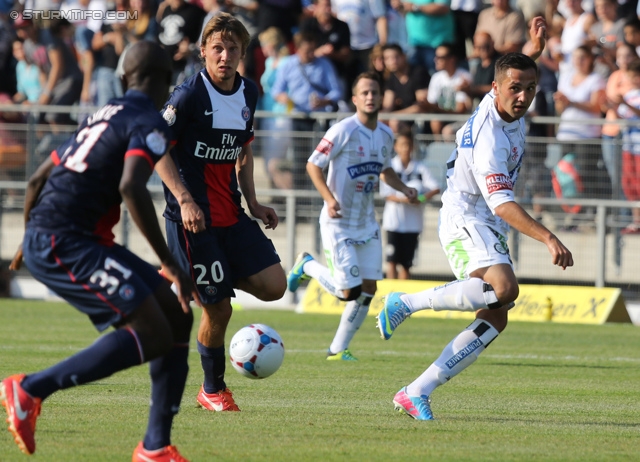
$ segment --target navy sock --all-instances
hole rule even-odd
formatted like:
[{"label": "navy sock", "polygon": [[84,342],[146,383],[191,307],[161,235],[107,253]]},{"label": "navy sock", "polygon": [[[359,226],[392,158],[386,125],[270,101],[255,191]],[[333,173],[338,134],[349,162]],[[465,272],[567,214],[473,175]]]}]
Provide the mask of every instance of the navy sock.
[{"label": "navy sock", "polygon": [[27,376],[20,385],[31,395],[44,399],[57,391],[108,377],[117,372],[144,362],[142,351],[134,332],[126,329],[119,329],[100,337],[89,347],[59,363],[45,370]]},{"label": "navy sock", "polygon": [[226,362],[225,357],[225,349],[224,345],[217,348],[210,348],[205,346],[198,341],[196,346],[201,357],[201,363],[204,374],[204,391],[207,393],[214,393],[220,390],[224,390],[226,386],[224,378]]},{"label": "navy sock", "polygon": [[170,435],[174,416],[178,413],[188,373],[188,355],[189,351],[188,344],[177,344],[168,354],[150,362],[150,373],[152,381],[151,400],[151,405],[147,429],[143,444],[146,449],[151,450],[159,449],[170,444]]}]

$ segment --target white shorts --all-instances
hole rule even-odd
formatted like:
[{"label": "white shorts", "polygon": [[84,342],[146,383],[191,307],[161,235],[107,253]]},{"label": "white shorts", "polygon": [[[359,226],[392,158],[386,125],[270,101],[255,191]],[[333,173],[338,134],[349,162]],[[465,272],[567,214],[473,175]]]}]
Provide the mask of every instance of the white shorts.
[{"label": "white shorts", "polygon": [[452,270],[458,279],[467,279],[473,271],[498,264],[508,264],[513,266],[509,253],[506,234],[503,234],[485,222],[477,220],[473,217],[461,215],[448,215],[441,210],[440,214],[438,231],[441,245],[444,250]]},{"label": "white shorts", "polygon": [[347,230],[332,224],[321,222],[320,227],[326,261],[337,289],[343,290],[352,288],[361,285],[363,280],[382,280],[382,246],[380,229],[377,223],[368,227],[364,230]]}]

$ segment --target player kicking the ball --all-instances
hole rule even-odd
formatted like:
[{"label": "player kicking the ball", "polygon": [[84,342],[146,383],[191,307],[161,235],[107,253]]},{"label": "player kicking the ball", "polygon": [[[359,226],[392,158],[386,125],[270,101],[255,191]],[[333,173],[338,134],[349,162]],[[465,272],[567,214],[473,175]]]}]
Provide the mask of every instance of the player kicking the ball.
[{"label": "player kicking the ball", "polygon": [[[327,360],[356,360],[347,347],[367,315],[370,303],[377,289],[377,280],[382,280],[382,250],[380,229],[375,217],[374,204],[374,193],[378,188],[379,178],[417,204],[417,192],[403,183],[391,166],[391,156],[393,149],[393,134],[389,127],[377,121],[381,100],[380,82],[375,74],[368,72],[358,76],[353,85],[353,102],[356,108],[356,114],[341,121],[330,128],[308,160],[307,171],[324,202],[319,220],[325,256],[331,270],[317,262],[307,253],[300,254],[288,277],[288,290],[296,291],[302,279],[315,278],[325,290],[347,303],[336,333],[327,353]],[[322,169],[329,167],[326,180]]]},{"label": "player kicking the ball", "polygon": [[[457,133],[455,150],[448,161],[447,188],[442,198],[443,205],[440,212],[439,238],[458,281],[414,294],[390,293],[378,318],[378,326],[384,339],[389,339],[398,325],[413,313],[425,309],[467,311],[476,311],[476,319],[447,345],[439,357],[414,381],[400,390],[393,400],[396,409],[418,420],[433,420],[429,398],[433,391],[472,364],[481,352],[506,328],[509,310],[518,296],[519,289],[507,246],[509,226],[545,244],[552,257],[552,263],[564,269],[574,264],[571,252],[546,228],[527,214],[514,200],[513,191],[524,152],[525,140],[525,124],[523,118],[535,95],[537,82],[537,66],[532,58],[520,53],[508,53],[496,61],[494,86],[466,123]],[[537,58],[544,47],[545,22],[542,17],[533,18],[530,33]]]}]

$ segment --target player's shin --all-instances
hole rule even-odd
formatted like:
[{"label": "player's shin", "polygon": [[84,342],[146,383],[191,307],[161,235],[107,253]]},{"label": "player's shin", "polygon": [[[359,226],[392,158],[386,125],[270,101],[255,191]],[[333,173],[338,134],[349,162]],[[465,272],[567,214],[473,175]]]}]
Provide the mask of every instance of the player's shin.
[{"label": "player's shin", "polygon": [[148,425],[144,440],[144,448],[150,450],[159,449],[171,444],[170,435],[174,416],[178,413],[188,373],[188,361],[189,343],[175,344],[173,349],[166,355],[150,362],[150,373],[152,382],[151,397],[151,404]]},{"label": "player's shin", "polygon": [[426,371],[407,387],[407,394],[413,396],[430,395],[435,388],[445,383],[471,365],[486,348],[499,334],[498,330],[485,320],[477,319],[450,342],[444,349],[438,359],[432,363]]},{"label": "player's shin", "polygon": [[455,281],[414,294],[405,294],[401,296],[402,301],[407,305],[412,313],[418,311],[431,308],[435,311],[447,310],[452,311],[468,311],[473,312],[479,309],[488,309],[500,308],[501,305],[491,285],[486,283],[481,278],[472,278],[465,280]]},{"label": "player's shin", "polygon": [[24,389],[33,396],[44,399],[56,391],[91,382],[108,377],[119,371],[144,362],[142,351],[137,335],[134,330],[122,328],[99,337],[92,345],[67,359],[45,370],[27,376],[21,384]]},{"label": "player's shin", "polygon": [[347,303],[342,315],[338,329],[329,349],[330,353],[335,354],[347,349],[356,332],[363,323],[366,318],[373,295],[365,293],[362,293],[358,298]]},{"label": "player's shin", "polygon": [[197,348],[200,355],[201,363],[204,375],[204,380],[203,385],[205,393],[214,393],[226,389],[226,384],[224,380],[226,365],[225,345],[215,348],[207,347],[198,341]]},{"label": "player's shin", "polygon": [[337,288],[333,278],[329,269],[321,264],[314,260],[312,260],[304,264],[304,273],[317,280],[324,289],[329,293],[339,298],[343,298],[343,291]]}]

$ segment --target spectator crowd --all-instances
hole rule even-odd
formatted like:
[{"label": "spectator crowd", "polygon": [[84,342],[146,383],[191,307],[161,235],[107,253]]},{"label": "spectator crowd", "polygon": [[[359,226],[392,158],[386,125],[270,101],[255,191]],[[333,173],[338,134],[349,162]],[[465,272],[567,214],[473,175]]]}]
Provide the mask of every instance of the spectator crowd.
[{"label": "spectator crowd", "polygon": [[[351,111],[351,84],[360,71],[376,70],[383,84],[383,117],[396,134],[410,127],[414,134],[429,135],[435,140],[452,141],[461,124],[455,116],[470,114],[484,94],[491,90],[495,60],[503,53],[527,50],[527,26],[533,17],[544,16],[548,24],[546,49],[538,61],[540,73],[536,102],[531,107],[532,115],[560,116],[559,126],[530,124],[530,150],[536,165],[522,182],[522,193],[531,197],[548,194],[561,173],[549,168],[539,170],[546,157],[546,147],[535,138],[555,137],[563,147],[562,157],[572,161],[580,175],[586,197],[640,199],[640,145],[634,125],[615,123],[620,119],[640,119],[636,64],[640,50],[640,8],[635,0],[178,0],[0,0],[0,103],[103,106],[110,98],[123,95],[118,70],[123,53],[135,42],[145,39],[159,42],[173,57],[173,86],[202,69],[198,40],[207,21],[222,10],[240,19],[253,37],[239,72],[259,84],[262,94],[259,108],[271,112],[275,117],[259,120],[267,135],[260,151],[273,187],[303,187],[295,160],[291,165],[281,162],[288,147],[306,160],[313,147],[309,138],[287,138],[280,134],[289,130],[307,132],[318,128],[313,112]],[[65,125],[77,123],[66,113],[42,114],[41,122],[49,124],[54,135]],[[439,114],[438,119],[419,126],[404,117],[386,117],[390,114],[423,114]],[[625,231],[640,232],[640,211]],[[9,134],[0,129],[0,137],[6,146]],[[276,116],[288,113],[302,114],[295,118]],[[13,121],[9,114],[0,114],[0,120]],[[44,143],[43,154],[51,146]],[[75,14],[50,14],[59,11]]]}]

